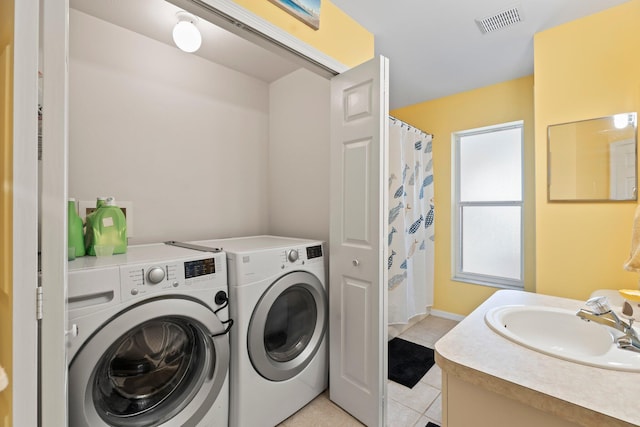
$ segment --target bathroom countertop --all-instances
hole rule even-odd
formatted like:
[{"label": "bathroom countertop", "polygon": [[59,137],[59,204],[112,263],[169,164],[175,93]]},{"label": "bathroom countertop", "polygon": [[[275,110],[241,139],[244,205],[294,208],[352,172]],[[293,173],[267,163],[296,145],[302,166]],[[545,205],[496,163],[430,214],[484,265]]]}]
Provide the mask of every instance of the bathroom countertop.
[{"label": "bathroom countertop", "polygon": [[592,367],[566,361],[531,350],[502,337],[489,328],[484,319],[485,314],[490,308],[513,304],[540,305],[577,310],[585,305],[580,301],[520,291],[502,290],[497,292],[436,343],[435,360],[445,373],[458,377],[465,381],[583,426],[640,426],[640,374]]}]

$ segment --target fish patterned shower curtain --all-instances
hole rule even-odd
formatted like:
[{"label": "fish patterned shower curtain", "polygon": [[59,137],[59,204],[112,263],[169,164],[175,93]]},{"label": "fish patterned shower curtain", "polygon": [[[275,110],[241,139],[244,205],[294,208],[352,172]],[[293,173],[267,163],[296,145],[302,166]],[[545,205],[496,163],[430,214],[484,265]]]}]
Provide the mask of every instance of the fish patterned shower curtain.
[{"label": "fish patterned shower curtain", "polygon": [[414,316],[426,313],[433,303],[434,283],[434,224],[432,136],[394,118],[389,118],[389,191],[388,222],[389,226],[388,245],[389,249],[388,268],[388,308],[389,324],[406,324]]}]

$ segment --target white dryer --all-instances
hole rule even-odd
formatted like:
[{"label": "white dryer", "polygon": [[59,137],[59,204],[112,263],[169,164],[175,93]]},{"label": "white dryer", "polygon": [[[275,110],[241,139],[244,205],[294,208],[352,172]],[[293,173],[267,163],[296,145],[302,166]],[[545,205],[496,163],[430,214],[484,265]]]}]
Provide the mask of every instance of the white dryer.
[{"label": "white dryer", "polygon": [[69,418],[71,427],[116,426],[120,427],[165,426],[223,427],[228,425],[228,405],[229,327],[232,323],[227,320],[227,274],[225,254],[221,252],[203,252],[160,244],[129,246],[127,253],[104,258],[88,257],[79,258],[69,263],[68,314],[69,329],[74,333],[68,340],[69,370]]},{"label": "white dryer", "polygon": [[235,323],[231,331],[230,412],[230,426],[252,427],[273,426],[289,417],[325,390],[328,384],[328,358],[327,349],[328,303],[322,242],[271,236],[251,237],[193,242],[198,245],[221,248],[226,252],[229,272],[230,314]]}]

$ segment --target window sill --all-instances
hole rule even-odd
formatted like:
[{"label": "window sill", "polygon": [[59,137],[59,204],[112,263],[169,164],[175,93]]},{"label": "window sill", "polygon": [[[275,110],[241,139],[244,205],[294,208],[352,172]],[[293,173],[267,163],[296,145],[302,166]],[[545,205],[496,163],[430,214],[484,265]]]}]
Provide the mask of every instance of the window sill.
[{"label": "window sill", "polygon": [[499,289],[520,290],[524,290],[524,283],[520,282],[506,283],[507,282],[496,278],[485,278],[487,279],[464,276],[453,276],[451,279],[452,281],[476,285],[484,286]]}]

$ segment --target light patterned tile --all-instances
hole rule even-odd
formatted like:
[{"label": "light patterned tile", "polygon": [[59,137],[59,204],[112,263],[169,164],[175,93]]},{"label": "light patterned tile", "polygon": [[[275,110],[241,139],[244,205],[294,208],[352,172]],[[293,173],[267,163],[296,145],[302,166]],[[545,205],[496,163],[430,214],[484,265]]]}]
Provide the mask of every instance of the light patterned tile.
[{"label": "light patterned tile", "polygon": [[389,399],[395,401],[420,413],[423,414],[440,394],[441,391],[425,383],[419,382],[412,388],[409,388],[393,382],[388,382],[388,391]]},{"label": "light patterned tile", "polygon": [[436,423],[440,425],[442,424],[442,397],[440,394],[438,397],[431,405],[425,413],[425,416],[432,420]]},{"label": "light patterned tile", "polygon": [[442,389],[442,373],[441,368],[437,365],[435,363],[423,377],[420,381],[440,390]]},{"label": "light patterned tile", "polygon": [[436,342],[457,324],[458,322],[452,320],[440,318],[433,316],[428,316],[423,320],[405,331],[400,336],[401,338],[424,345],[430,348],[433,348]]},{"label": "light patterned tile", "polygon": [[430,348],[434,348],[436,342],[459,323],[453,320],[441,318],[434,316],[429,316],[419,322],[400,334],[400,338],[420,344]]},{"label": "light patterned tile", "polygon": [[457,325],[459,322],[455,320],[445,318],[431,315],[422,321],[429,323],[434,329],[439,331],[443,333],[447,332]]},{"label": "light patterned tile", "polygon": [[387,427],[402,427],[413,426],[421,416],[421,414],[393,400],[388,400],[387,423]]},{"label": "light patterned tile", "polygon": [[434,348],[435,343],[440,337],[440,335],[428,332],[424,329],[417,325],[400,334],[400,338],[409,341],[422,345],[429,348]]},{"label": "light patterned tile", "polygon": [[[442,401],[440,392],[442,385],[441,369],[435,364],[414,388],[410,389],[392,381],[388,382],[388,398],[387,427],[424,427],[429,421],[442,426]],[[302,409],[279,425],[281,427],[362,427],[361,423],[339,407],[329,400],[328,391],[319,396]],[[455,326],[459,322],[434,316],[429,316],[402,333],[401,338],[430,348],[434,347],[435,342]]]},{"label": "light patterned tile", "polygon": [[362,427],[362,424],[356,419],[329,400],[327,392],[319,396],[299,411],[278,426],[283,427]]},{"label": "light patterned tile", "polygon": [[438,425],[441,425],[441,422],[439,422],[433,419],[431,419],[423,415],[414,425],[414,427],[425,427],[429,422],[434,423]]},{"label": "light patterned tile", "polygon": [[436,333],[443,335],[450,331],[452,329],[459,323],[458,321],[444,318],[435,316],[429,316],[421,322],[427,324],[430,329]]}]

